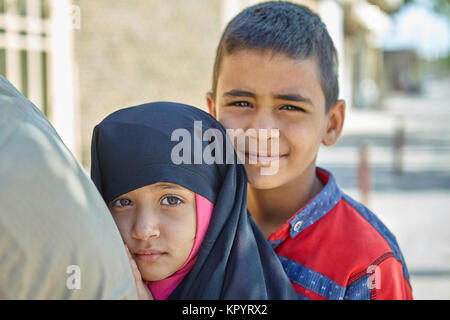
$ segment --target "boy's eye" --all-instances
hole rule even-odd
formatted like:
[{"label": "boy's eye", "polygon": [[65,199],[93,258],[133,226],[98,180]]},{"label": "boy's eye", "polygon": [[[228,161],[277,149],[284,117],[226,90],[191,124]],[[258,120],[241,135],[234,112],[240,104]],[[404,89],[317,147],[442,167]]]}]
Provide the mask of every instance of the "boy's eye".
[{"label": "boy's eye", "polygon": [[161,202],[162,205],[174,206],[178,205],[183,202],[182,200],[177,197],[173,196],[166,196]]},{"label": "boy's eye", "polygon": [[233,102],[228,105],[234,106],[241,107],[249,107],[252,105],[249,102],[245,101],[235,101],[237,102]]},{"label": "boy's eye", "polygon": [[301,111],[305,112],[305,110],[299,107],[294,106],[290,105],[285,105],[281,107],[282,110],[295,111]]},{"label": "boy's eye", "polygon": [[122,208],[126,206],[132,206],[132,201],[126,198],[122,198],[115,201],[114,202],[112,205],[112,207],[117,207]]}]

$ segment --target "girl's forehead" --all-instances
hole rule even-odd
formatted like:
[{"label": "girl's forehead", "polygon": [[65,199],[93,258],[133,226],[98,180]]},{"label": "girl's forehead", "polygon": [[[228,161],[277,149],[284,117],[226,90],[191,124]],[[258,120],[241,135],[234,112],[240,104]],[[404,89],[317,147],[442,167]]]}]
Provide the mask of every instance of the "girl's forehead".
[{"label": "girl's forehead", "polygon": [[179,192],[186,194],[190,194],[194,195],[194,192],[178,184],[169,182],[158,182],[156,183],[150,184],[133,190],[127,193],[128,194],[132,194],[136,195],[146,193],[152,193],[170,190],[170,191],[174,191]]}]

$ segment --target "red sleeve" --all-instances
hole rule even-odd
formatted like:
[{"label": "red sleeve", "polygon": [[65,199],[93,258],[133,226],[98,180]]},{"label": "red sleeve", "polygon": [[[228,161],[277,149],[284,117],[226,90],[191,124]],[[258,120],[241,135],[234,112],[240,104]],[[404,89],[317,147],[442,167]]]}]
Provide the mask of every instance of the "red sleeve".
[{"label": "red sleeve", "polygon": [[383,261],[377,266],[373,266],[373,271],[370,276],[371,283],[370,286],[371,299],[380,300],[413,300],[412,289],[403,274],[401,262],[394,258],[394,256]]}]

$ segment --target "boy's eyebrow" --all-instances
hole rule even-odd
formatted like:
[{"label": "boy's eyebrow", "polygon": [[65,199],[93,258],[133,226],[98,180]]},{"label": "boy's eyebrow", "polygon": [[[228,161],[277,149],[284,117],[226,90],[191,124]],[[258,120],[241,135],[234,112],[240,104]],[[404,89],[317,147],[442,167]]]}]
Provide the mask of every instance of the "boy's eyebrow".
[{"label": "boy's eyebrow", "polygon": [[223,96],[226,97],[226,96],[233,97],[250,97],[255,98],[256,96],[255,94],[249,91],[234,89],[224,93]]},{"label": "boy's eyebrow", "polygon": [[295,93],[291,93],[289,94],[278,94],[274,96],[276,99],[293,101],[298,102],[303,102],[308,104],[313,105],[312,100],[300,94]]},{"label": "boy's eyebrow", "polygon": [[[313,105],[312,100],[300,94],[296,93],[289,93],[287,94],[278,94],[274,95],[274,98],[282,100],[294,101],[297,102],[303,102],[308,104]],[[249,97],[256,98],[255,94],[249,91],[241,90],[237,89],[233,89],[223,94],[224,97]]]}]

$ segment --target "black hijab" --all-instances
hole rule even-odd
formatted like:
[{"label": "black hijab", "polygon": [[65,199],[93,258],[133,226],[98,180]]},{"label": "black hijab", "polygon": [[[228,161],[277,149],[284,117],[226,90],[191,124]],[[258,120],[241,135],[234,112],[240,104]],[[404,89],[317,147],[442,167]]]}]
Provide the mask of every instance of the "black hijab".
[{"label": "black hijab", "polygon": [[[119,110],[111,114],[94,128],[92,143],[92,156],[91,177],[107,204],[117,196],[144,186],[158,182],[169,182],[178,184],[210,200],[215,205],[207,233],[202,243],[195,265],[170,295],[168,299],[296,299],[296,295],[276,255],[248,213],[246,206],[247,181],[243,165],[237,164],[236,155],[232,151],[231,162],[226,150],[226,143],[230,143],[225,130],[213,117],[197,108],[181,104],[166,102],[156,102]],[[213,129],[224,138],[221,149],[217,148],[210,154],[217,156],[215,163],[208,164],[194,156],[194,151],[198,152],[200,145],[202,154],[215,138],[203,141],[202,136],[209,129]],[[174,164],[174,154],[183,157],[186,163]],[[179,153],[181,142],[190,146]],[[186,141],[180,136],[193,138]]]}]

